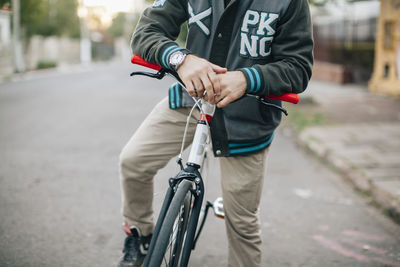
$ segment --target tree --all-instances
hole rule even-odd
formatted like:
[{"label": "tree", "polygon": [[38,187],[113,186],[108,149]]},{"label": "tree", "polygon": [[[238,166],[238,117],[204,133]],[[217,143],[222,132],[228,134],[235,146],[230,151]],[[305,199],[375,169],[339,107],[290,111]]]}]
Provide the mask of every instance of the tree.
[{"label": "tree", "polygon": [[54,4],[54,7],[49,7],[54,9],[54,16],[49,18],[50,22],[54,22],[56,26],[56,35],[60,35],[65,34],[71,37],[79,37],[80,33],[79,16],[78,18],[77,12],[78,8],[78,4],[77,0],[53,0]]},{"label": "tree", "polygon": [[0,8],[4,6],[6,4],[10,4],[10,0],[0,0]]},{"label": "tree", "polygon": [[[78,5],[77,0],[23,0],[21,3],[21,26],[26,37],[29,37],[35,34],[46,36],[57,35],[67,35],[73,37],[79,37],[79,19],[77,15],[77,11]],[[11,0],[0,0],[0,7],[8,3],[12,8]]]},{"label": "tree", "polygon": [[124,35],[124,28],[127,20],[126,19],[126,14],[122,12],[119,12],[115,18],[113,18],[111,26],[107,29],[107,33],[112,37],[115,38],[120,37]]}]

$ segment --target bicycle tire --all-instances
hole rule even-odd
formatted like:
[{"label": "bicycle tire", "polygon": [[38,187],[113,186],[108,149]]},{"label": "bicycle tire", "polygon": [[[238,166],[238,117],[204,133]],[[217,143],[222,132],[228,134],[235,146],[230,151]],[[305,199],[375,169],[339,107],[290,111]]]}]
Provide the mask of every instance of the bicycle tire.
[{"label": "bicycle tire", "polygon": [[[184,239],[186,234],[189,218],[191,206],[191,199],[192,199],[190,190],[192,186],[191,181],[183,180],[179,185],[176,193],[175,194],[169,207],[163,223],[161,227],[160,232],[155,244],[154,250],[149,261],[149,267],[156,267],[162,266],[164,260],[165,266],[172,267],[179,266],[180,260],[184,246]],[[168,252],[169,248],[169,258],[165,258]]]}]

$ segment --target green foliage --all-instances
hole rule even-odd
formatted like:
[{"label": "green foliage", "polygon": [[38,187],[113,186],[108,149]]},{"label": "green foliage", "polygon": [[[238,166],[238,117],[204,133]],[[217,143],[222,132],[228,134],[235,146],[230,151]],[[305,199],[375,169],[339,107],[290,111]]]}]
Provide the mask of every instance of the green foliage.
[{"label": "green foliage", "polygon": [[318,6],[322,6],[326,4],[328,0],[309,0],[310,5]]},{"label": "green foliage", "polygon": [[337,0],[309,0],[309,4],[311,5],[318,6],[323,6],[329,2],[334,2]]},{"label": "green foliage", "polygon": [[10,4],[10,0],[0,0],[0,8],[4,6],[6,4]]},{"label": "green foliage", "polygon": [[[29,37],[35,34],[45,36],[58,35],[56,36],[67,35],[71,37],[79,37],[80,30],[79,21],[77,14],[78,3],[77,0],[21,0],[20,3],[21,10],[20,11],[21,25],[26,36]],[[7,3],[11,4],[12,9],[12,0],[0,0],[0,7]]]},{"label": "green foliage", "polygon": [[39,61],[37,65],[37,69],[40,69],[53,68],[57,66],[57,63],[53,61]]},{"label": "green foliage", "polygon": [[316,126],[320,126],[326,124],[326,119],[323,114],[318,113],[314,114],[309,114],[307,115],[298,110],[294,109],[290,111],[290,115],[289,119],[292,123],[295,128],[299,132],[308,127]]},{"label": "green foliage", "polygon": [[178,35],[177,41],[180,46],[184,46],[186,43],[187,36],[188,32],[188,26],[186,21],[184,24],[182,24],[179,36]]},{"label": "green foliage", "polygon": [[123,36],[124,34],[124,28],[127,20],[126,19],[126,14],[122,12],[121,12],[117,14],[117,15],[112,21],[112,22],[111,26],[107,29],[107,33],[112,37],[114,38]]},{"label": "green foliage", "polygon": [[49,23],[54,23],[56,30],[56,35],[60,35],[65,34],[71,37],[79,37],[80,33],[80,25],[79,18],[77,14],[78,6],[78,0],[54,0],[54,7],[49,7],[54,9],[53,15],[49,17]]},{"label": "green foliage", "polygon": [[308,127],[325,125],[330,123],[330,122],[326,115],[323,114],[316,110],[317,105],[314,99],[307,97],[302,96],[299,106],[295,106],[290,104],[285,104],[285,108],[287,109],[289,113],[288,120],[295,130],[299,132],[303,130]]},{"label": "green foliage", "polygon": [[373,65],[374,61],[375,43],[371,42],[366,42],[362,43],[358,43],[351,45],[346,45],[346,44],[342,47],[342,51],[345,65],[351,67],[357,66],[369,68],[372,70]]}]

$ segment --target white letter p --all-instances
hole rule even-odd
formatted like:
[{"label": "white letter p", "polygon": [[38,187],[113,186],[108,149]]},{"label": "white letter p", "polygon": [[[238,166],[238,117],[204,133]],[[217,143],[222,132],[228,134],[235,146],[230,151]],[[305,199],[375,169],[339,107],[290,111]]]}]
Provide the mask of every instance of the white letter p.
[{"label": "white letter p", "polygon": [[260,16],[258,12],[250,10],[247,10],[247,11],[243,20],[241,31],[244,32],[249,32],[248,25],[256,25],[259,21]]}]

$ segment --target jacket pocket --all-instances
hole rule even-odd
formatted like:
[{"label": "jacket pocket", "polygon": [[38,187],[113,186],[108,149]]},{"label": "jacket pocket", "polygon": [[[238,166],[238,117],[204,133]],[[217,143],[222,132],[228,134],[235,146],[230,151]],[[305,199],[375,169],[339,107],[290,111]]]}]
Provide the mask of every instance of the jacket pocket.
[{"label": "jacket pocket", "polygon": [[[277,126],[281,120],[282,114],[282,112],[276,108],[270,106],[264,105],[266,104],[259,103],[259,111],[264,122],[268,124],[272,123],[273,124]],[[268,99],[267,102],[273,104],[278,105],[276,106],[281,106],[281,101],[277,100]]]},{"label": "jacket pocket", "polygon": [[254,97],[243,97],[237,101],[228,105],[224,110],[225,123],[226,125],[228,136],[228,140],[234,142],[244,142],[248,141],[261,140],[266,136],[271,134],[279,123],[280,117],[269,107],[262,104]]}]

